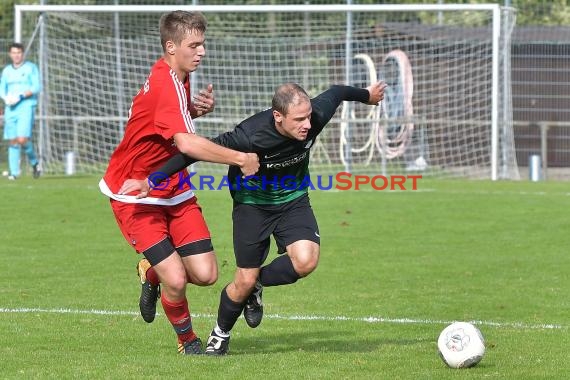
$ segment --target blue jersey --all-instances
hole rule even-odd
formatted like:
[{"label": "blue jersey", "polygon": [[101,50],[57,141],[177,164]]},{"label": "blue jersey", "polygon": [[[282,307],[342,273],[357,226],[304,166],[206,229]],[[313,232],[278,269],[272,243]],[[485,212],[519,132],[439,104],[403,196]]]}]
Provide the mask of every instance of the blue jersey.
[{"label": "blue jersey", "polygon": [[38,95],[41,90],[41,83],[39,71],[37,65],[26,60],[22,65],[17,68],[15,68],[12,64],[8,65],[3,69],[0,80],[0,98],[4,98],[9,95],[18,96],[27,91],[31,91],[33,95],[21,101],[27,103],[30,105],[36,105]]}]

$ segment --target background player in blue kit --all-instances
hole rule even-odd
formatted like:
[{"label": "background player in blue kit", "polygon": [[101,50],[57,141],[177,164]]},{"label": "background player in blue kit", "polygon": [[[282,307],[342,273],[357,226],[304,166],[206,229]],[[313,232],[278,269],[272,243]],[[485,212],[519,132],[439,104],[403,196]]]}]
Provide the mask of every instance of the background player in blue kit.
[{"label": "background player in blue kit", "polygon": [[9,179],[14,180],[21,174],[20,164],[21,150],[23,149],[33,170],[33,177],[37,179],[40,175],[39,162],[35,153],[31,140],[38,95],[41,90],[41,82],[39,70],[36,64],[25,60],[23,44],[17,43],[12,43],[9,48],[9,56],[12,62],[3,69],[0,79],[0,97],[5,103],[4,118],[4,140],[9,140],[8,156],[9,168]]}]

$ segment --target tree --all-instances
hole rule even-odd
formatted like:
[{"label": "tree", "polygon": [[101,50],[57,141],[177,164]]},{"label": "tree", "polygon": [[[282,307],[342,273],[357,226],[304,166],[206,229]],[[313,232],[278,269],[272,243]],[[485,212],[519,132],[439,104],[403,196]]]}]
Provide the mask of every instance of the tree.
[{"label": "tree", "polygon": [[[501,0],[497,1],[487,0],[443,0],[442,3],[458,3],[467,4],[490,3],[509,4],[517,9],[517,25],[542,25],[561,26],[570,24],[570,9],[567,5],[567,0]],[[43,4],[58,5],[90,5],[137,4],[142,5],[157,4],[189,4],[189,0],[57,0],[43,0]],[[40,4],[41,0],[1,0],[0,5],[0,36],[5,39],[12,39],[14,35],[14,4]],[[345,4],[347,0],[237,0],[197,0],[197,4],[208,5],[230,4],[235,5],[250,4],[282,4],[286,2],[292,4],[304,4],[308,2],[312,4]],[[387,0],[379,2],[387,4],[412,4],[416,3],[433,4],[435,0]],[[352,0],[352,4],[378,4],[379,0]]]}]

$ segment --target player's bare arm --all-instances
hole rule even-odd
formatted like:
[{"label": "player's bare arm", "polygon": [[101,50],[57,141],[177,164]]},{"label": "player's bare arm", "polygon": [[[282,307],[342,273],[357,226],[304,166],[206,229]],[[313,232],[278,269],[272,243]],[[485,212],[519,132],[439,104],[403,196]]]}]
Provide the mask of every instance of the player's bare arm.
[{"label": "player's bare arm", "polygon": [[209,84],[206,89],[200,90],[198,94],[193,97],[192,102],[190,109],[191,116],[194,118],[202,116],[206,114],[214,111],[215,105],[215,97],[212,84]]},{"label": "player's bare arm", "polygon": [[[179,133],[174,136],[175,142],[179,150],[184,154],[196,160],[239,166],[244,176],[254,175],[259,170],[259,160],[257,154],[253,153],[245,153],[233,150],[214,143],[207,139],[194,134]],[[118,194],[125,194],[137,192],[136,199],[147,197],[151,189],[148,178],[146,179],[127,179],[122,185]]]},{"label": "player's bare arm", "polygon": [[174,140],[180,152],[197,160],[225,164],[240,167],[241,171],[246,176],[254,175],[259,169],[259,160],[257,154],[253,153],[245,153],[230,149],[214,143],[203,137],[194,134],[182,133],[178,133],[174,135]]},{"label": "player's bare arm", "polygon": [[366,88],[368,91],[370,95],[369,100],[367,104],[372,105],[376,105],[381,101],[383,100],[384,96],[384,91],[387,85],[384,81],[379,81],[371,85]]}]

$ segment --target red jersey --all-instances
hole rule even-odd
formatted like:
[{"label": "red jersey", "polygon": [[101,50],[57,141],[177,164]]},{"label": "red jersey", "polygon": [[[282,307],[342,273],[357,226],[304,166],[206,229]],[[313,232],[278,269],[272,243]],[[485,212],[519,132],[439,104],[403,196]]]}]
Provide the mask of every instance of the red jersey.
[{"label": "red jersey", "polygon": [[[179,152],[174,143],[173,136],[177,133],[191,133],[195,132],[189,109],[190,105],[190,99],[189,76],[185,82],[181,82],[162,57],[154,64],[148,77],[143,86],[133,99],[123,139],[111,156],[107,170],[99,185],[102,192],[111,198],[125,203],[140,203],[164,205],[175,205],[194,196],[192,190],[186,186],[179,185],[179,175],[175,174],[156,188],[152,190],[149,197],[137,200],[134,196],[127,196],[117,194],[124,181],[129,178],[144,179],[159,168],[175,154]],[[189,175],[184,169],[184,176]]]}]

